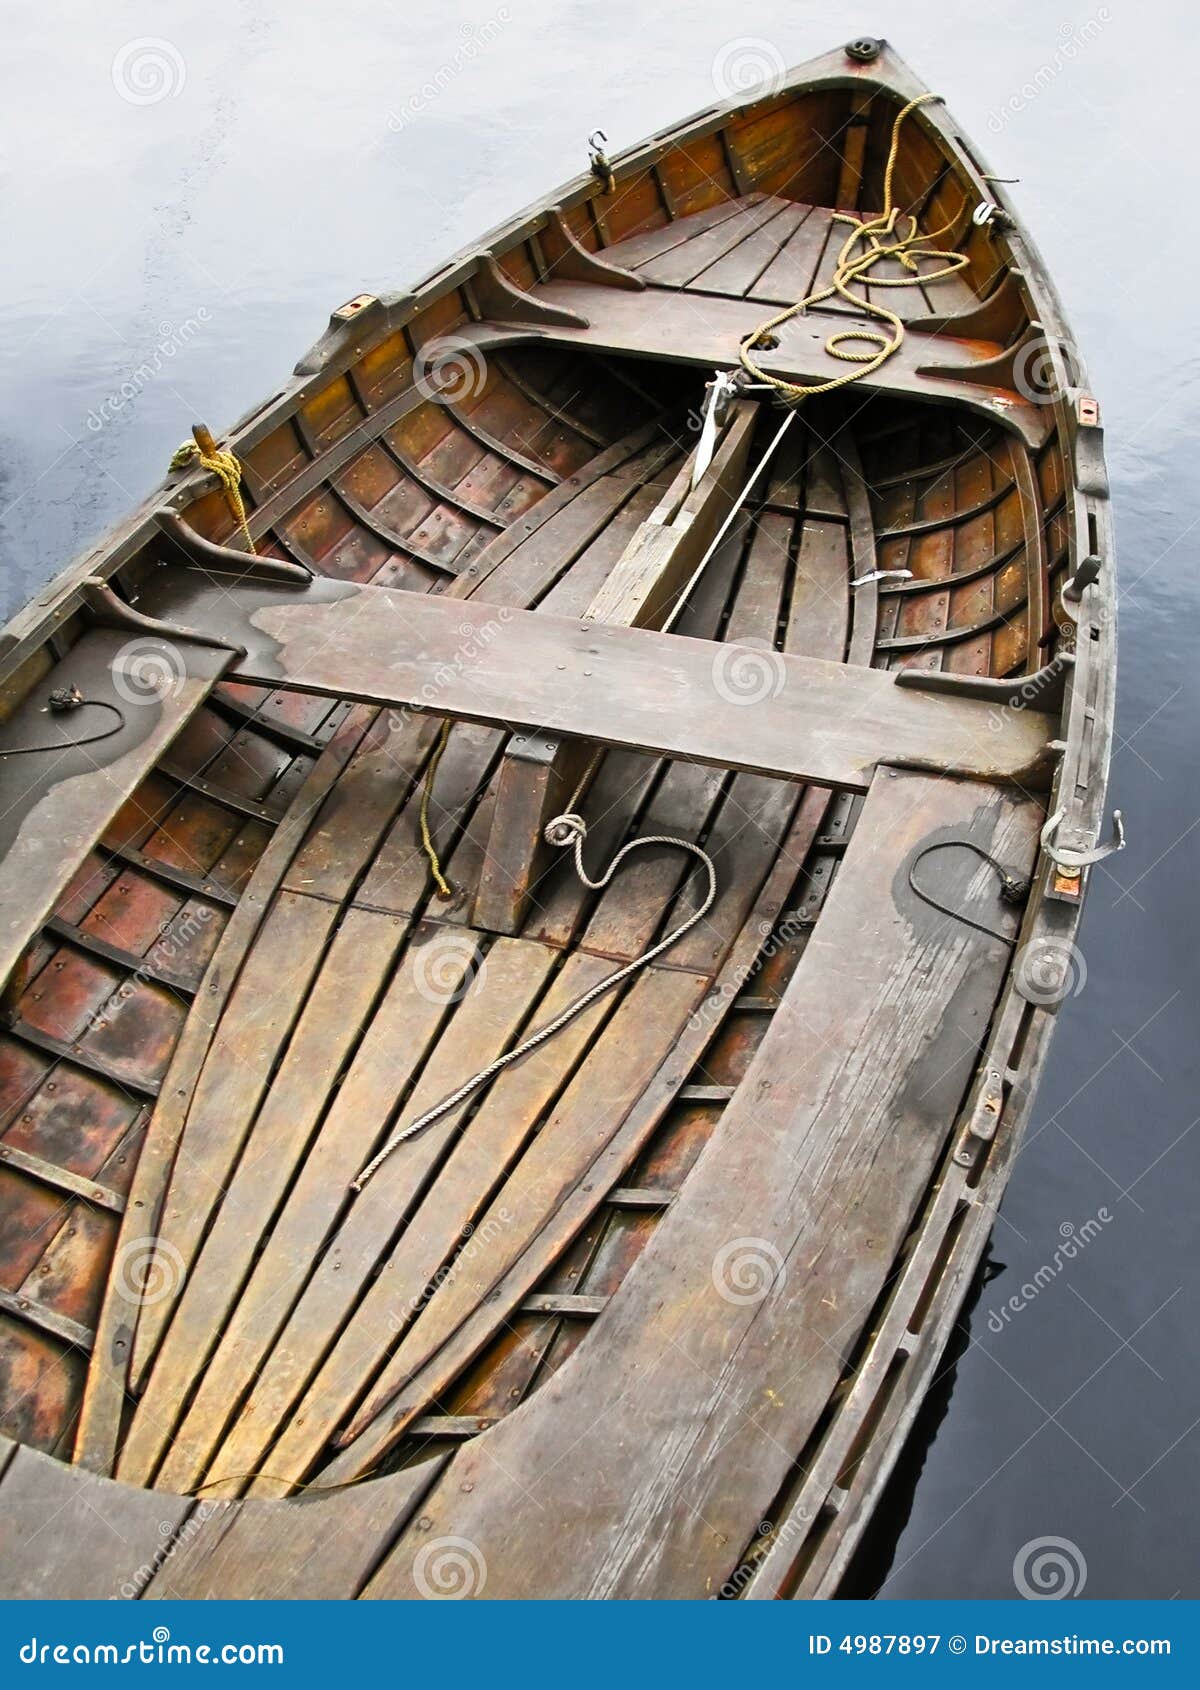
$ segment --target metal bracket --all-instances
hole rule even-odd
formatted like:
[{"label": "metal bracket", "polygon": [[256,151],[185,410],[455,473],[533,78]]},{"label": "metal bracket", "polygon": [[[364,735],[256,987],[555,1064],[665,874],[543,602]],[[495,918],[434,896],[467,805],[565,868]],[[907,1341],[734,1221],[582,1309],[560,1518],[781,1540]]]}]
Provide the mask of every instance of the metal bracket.
[{"label": "metal bracket", "polygon": [[1058,867],[1072,876],[1085,867],[1098,862],[1125,848],[1126,839],[1122,813],[1118,808],[1113,810],[1113,835],[1107,843],[1082,850],[1055,846],[1054,838],[1067,812],[1061,808],[1048,818],[1041,832],[1040,839],[1041,847]]},{"label": "metal bracket", "polygon": [[880,581],[900,581],[913,579],[913,571],[906,569],[878,569],[853,579],[850,583],[852,590]]}]

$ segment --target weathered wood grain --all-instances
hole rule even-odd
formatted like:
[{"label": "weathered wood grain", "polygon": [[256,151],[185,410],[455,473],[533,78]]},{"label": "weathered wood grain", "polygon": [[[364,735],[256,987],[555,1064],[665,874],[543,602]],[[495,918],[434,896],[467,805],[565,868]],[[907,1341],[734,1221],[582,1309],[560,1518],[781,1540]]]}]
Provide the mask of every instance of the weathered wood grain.
[{"label": "weathered wood grain", "polygon": [[864,792],[879,761],[988,779],[1044,786],[1050,774],[1045,752],[1051,724],[1033,711],[997,711],[974,700],[931,698],[896,688],[892,675],[777,653],[763,682],[737,704],[737,648],[641,629],[624,628],[367,587],[322,587],[312,603],[265,589],[213,592],[186,583],[179,590],[189,619],[234,634],[250,649],[233,670],[240,678],[273,682],[394,705],[415,705],[471,719],[623,745],[744,770]]},{"label": "weathered wood grain", "polygon": [[[530,1403],[460,1452],[422,1509],[431,1533],[463,1535],[476,1545],[489,1567],[487,1595],[713,1596],[737,1562],[822,1408],[878,1292],[959,1106],[1007,961],[1007,947],[929,910],[908,891],[903,869],[913,852],[933,839],[970,837],[1024,868],[1032,859],[1039,816],[1035,806],[972,783],[885,773],[872,791],[821,922],[742,1087],[649,1246],[575,1355]],[[960,854],[942,887],[999,925],[1014,926],[995,892],[995,875]],[[390,1597],[410,1592],[417,1539],[406,1533],[366,1593]],[[524,1490],[556,1521],[557,1556],[549,1568],[525,1530],[530,1508]]]}]

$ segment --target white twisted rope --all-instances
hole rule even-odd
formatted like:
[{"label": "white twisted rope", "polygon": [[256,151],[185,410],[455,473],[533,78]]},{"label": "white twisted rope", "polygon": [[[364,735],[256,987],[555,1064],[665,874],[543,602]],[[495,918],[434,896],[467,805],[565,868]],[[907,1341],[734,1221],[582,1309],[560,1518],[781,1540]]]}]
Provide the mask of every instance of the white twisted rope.
[{"label": "white twisted rope", "polygon": [[455,1091],[394,1134],[360,1172],[349,1189],[359,1193],[393,1151],[460,1104],[507,1067],[551,1038],[595,1001],[668,950],[710,912],[717,895],[717,877],[712,859],[700,846],[677,837],[654,835],[639,837],[621,847],[600,879],[591,879],[584,865],[582,852],[587,833],[586,823],[580,814],[570,811],[552,819],[543,831],[546,842],[558,848],[572,847],[576,871],[582,883],[594,892],[607,886],[625,856],[640,847],[659,845],[681,849],[696,858],[705,868],[708,884],[706,894],[700,906],[648,950],[587,990],[541,1029],[465,1081]]}]

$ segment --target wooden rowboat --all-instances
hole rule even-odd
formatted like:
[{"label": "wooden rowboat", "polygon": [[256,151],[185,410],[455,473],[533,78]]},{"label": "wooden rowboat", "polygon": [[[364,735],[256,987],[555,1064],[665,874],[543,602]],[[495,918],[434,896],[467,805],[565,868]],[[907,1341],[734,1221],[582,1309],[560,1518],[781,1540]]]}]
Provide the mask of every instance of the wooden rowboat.
[{"label": "wooden rowboat", "polygon": [[1100,421],[1054,290],[1014,210],[948,115],[881,42],[837,50],[752,99],[723,103],[588,172],[404,294],[350,300],[281,392],[189,463],[7,627],[0,754],[5,1002],[0,1183],[0,1572],[2,1594],[765,1597],[833,1594],[866,1527],[970,1284],[1018,1146],[1071,967],[1081,903],[1102,839],[1114,676],[1113,553]]}]

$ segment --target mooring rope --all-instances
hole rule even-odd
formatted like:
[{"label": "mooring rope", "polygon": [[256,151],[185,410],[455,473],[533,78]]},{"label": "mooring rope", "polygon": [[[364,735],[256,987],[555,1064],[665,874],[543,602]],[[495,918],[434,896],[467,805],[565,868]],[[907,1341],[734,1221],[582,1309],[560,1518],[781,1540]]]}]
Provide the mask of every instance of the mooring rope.
[{"label": "mooring rope", "polygon": [[172,456],[169,467],[171,471],[178,471],[195,463],[218,478],[224,491],[227,502],[250,553],[256,555],[256,548],[248,526],[246,512],[240,489],[242,467],[237,457],[231,452],[214,448],[211,452],[205,452],[195,440],[184,441]]},{"label": "mooring rope", "polygon": [[[889,309],[849,290],[851,282],[861,280],[873,287],[909,287],[943,279],[967,266],[967,255],[925,245],[946,233],[950,223],[931,233],[920,234],[916,215],[900,213],[893,201],[893,186],[902,126],[912,110],[941,96],[927,92],[906,104],[895,118],[885,173],[883,211],[874,219],[862,219],[845,212],[834,212],[833,219],[853,226],[839,254],[831,282],[764,321],[739,343],[739,362],[756,381],[772,387],[789,405],[838,389],[875,372],[898,351],[906,335],[903,320]],[[843,374],[809,386],[792,383],[761,368],[751,356],[764,338],[784,322],[837,294],[855,308],[891,326],[891,334],[871,329],[852,329],[834,332],[826,339],[825,350],[831,357],[856,366]],[[880,259],[896,258],[911,274],[900,277],[871,277],[870,272]],[[910,232],[885,245],[879,238],[896,236],[897,218],[904,214],[910,218]],[[941,268],[921,274],[916,263],[921,256],[940,259]],[[848,350],[845,342],[867,342],[875,351]],[[853,252],[861,240],[869,243],[865,251]]]}]

